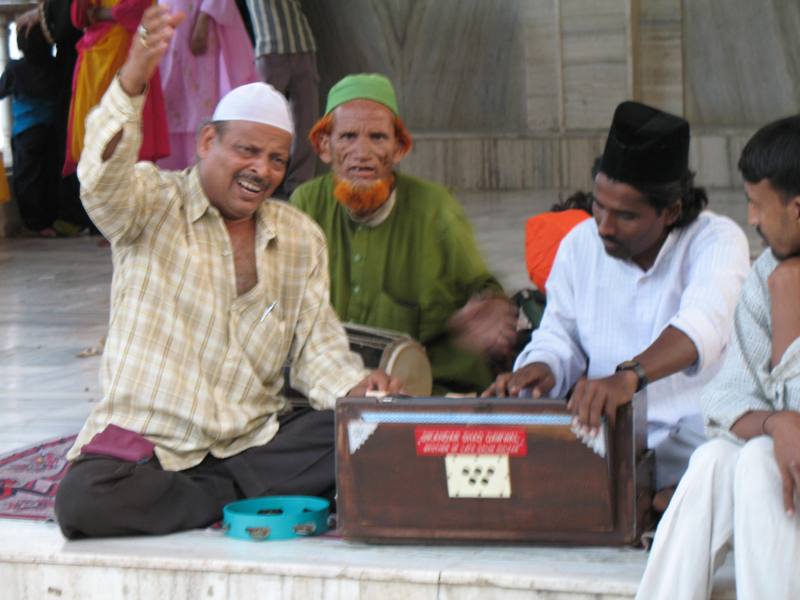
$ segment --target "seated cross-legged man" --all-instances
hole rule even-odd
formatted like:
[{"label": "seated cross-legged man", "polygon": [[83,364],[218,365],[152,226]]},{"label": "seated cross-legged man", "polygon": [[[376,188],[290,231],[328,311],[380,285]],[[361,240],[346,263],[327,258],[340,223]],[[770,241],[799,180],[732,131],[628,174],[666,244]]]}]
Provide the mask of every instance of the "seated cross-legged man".
[{"label": "seated cross-legged man", "polygon": [[[126,62],[88,122],[86,144],[78,169],[86,211],[111,244],[114,269],[109,331],[101,368],[102,398],[89,417],[68,457],[73,462],[58,490],[55,513],[65,537],[164,533],[206,526],[220,519],[226,502],[268,494],[332,495],[334,484],[334,434],[332,408],[337,397],[377,389],[396,392],[401,384],[380,372],[369,373],[349,349],[346,335],[329,303],[327,256],[324,235],[308,217],[284,203],[266,200],[284,177],[294,129],[286,100],[267,84],[255,83],[234,89],[218,103],[211,121],[199,131],[196,166],[184,172],[163,172],[151,163],[136,164],[145,88],[183,16],[158,5],[147,10]],[[293,361],[293,385],[305,393],[316,410],[291,411],[282,395],[282,368],[288,356]]]},{"label": "seated cross-legged man", "polygon": [[572,389],[569,406],[579,422],[590,434],[597,431],[605,414],[612,423],[618,406],[631,401],[636,393],[644,395],[647,409],[649,447],[656,451],[655,510],[663,510],[695,447],[705,440],[697,394],[717,371],[729,337],[736,299],[750,263],[745,233],[730,220],[703,209],[708,202],[704,191],[693,186],[693,174],[688,170],[689,124],[683,119],[635,102],[625,102],[617,106],[593,189],[593,217],[574,228],[561,242],[547,285],[547,306],[539,328],[517,358],[514,372],[500,375],[484,395],[515,395],[529,391],[535,396],[565,397]]},{"label": "seated cross-legged man", "polygon": [[456,199],[442,186],[401,173],[395,168],[411,148],[411,138],[399,115],[395,92],[388,78],[374,73],[347,76],[330,89],[325,113],[309,134],[315,151],[332,171],[297,188],[290,199],[292,204],[309,214],[325,232],[330,250],[331,303],[343,321],[406,333],[425,346],[432,368],[435,392],[479,392],[492,381],[491,359],[509,355],[515,341],[516,315],[497,280],[489,271],[479,251],[469,223]]},{"label": "seated cross-legged man", "polygon": [[786,600],[800,598],[800,520],[796,514],[800,483],[800,280],[800,117],[794,116],[771,123],[758,131],[744,147],[739,163],[749,201],[748,219],[769,246],[753,265],[736,308],[731,346],[722,368],[700,398],[708,431],[713,439],[696,451],[668,509],[660,522],[637,598],[644,600],[674,599],[705,600],[711,596],[713,575],[733,546],[735,558],[736,596],[739,600]]}]

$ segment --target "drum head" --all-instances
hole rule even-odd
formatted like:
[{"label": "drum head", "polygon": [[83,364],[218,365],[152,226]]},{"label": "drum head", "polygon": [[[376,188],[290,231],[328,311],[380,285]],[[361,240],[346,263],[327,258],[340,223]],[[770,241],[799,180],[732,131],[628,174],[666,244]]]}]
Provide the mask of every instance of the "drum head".
[{"label": "drum head", "polygon": [[391,376],[403,380],[405,392],[413,396],[430,396],[432,392],[432,373],[430,364],[424,347],[413,339],[405,338],[393,342],[386,347],[383,353],[379,367]]}]

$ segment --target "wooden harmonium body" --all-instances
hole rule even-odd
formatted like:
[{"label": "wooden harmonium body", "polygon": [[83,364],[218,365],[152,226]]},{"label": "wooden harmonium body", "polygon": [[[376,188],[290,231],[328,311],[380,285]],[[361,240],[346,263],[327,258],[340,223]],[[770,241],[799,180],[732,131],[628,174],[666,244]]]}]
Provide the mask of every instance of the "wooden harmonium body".
[{"label": "wooden harmonium body", "polygon": [[340,398],[336,407],[337,449],[338,524],[344,539],[386,543],[419,541],[464,542],[476,541],[598,545],[627,545],[639,542],[651,502],[652,453],[646,450],[646,410],[641,402],[621,406],[614,428],[604,424],[597,439],[582,439],[562,401],[509,398],[386,398]]}]

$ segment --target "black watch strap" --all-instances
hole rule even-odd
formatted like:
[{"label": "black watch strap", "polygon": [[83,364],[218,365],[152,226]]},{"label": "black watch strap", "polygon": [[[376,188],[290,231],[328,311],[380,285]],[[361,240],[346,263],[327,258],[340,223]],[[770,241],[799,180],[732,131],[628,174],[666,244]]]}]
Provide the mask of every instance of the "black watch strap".
[{"label": "black watch strap", "polygon": [[636,393],[640,391],[648,385],[649,381],[645,372],[641,364],[635,360],[629,360],[621,363],[616,367],[615,372],[630,370],[634,372],[638,377],[638,381],[636,389]]}]

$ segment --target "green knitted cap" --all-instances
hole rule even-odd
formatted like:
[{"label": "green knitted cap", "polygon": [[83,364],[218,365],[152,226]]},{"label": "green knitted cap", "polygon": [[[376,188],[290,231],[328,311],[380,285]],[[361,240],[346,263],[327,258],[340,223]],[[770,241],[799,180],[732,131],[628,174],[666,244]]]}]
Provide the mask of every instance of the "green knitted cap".
[{"label": "green knitted cap", "polygon": [[361,99],[371,100],[382,104],[391,110],[395,115],[399,114],[395,92],[390,80],[381,74],[360,74],[348,75],[335,84],[328,93],[325,115],[329,114],[332,110],[341,105],[352,100]]}]

